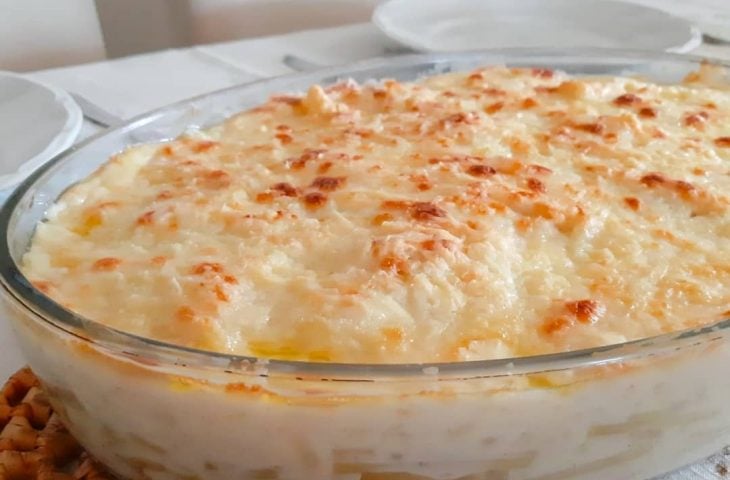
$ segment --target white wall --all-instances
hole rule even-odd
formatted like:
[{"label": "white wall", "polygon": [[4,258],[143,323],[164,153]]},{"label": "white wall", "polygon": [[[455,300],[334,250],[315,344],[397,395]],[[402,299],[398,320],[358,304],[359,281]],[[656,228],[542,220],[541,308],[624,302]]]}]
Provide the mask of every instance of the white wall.
[{"label": "white wall", "polygon": [[381,0],[0,0],[0,69],[26,71],[100,60],[107,56],[116,57],[160,49],[280,33],[311,28],[320,28],[369,20],[373,7]]},{"label": "white wall", "polygon": [[80,63],[103,59],[105,55],[104,46],[93,0],[0,0],[0,69],[23,71]]},{"label": "white wall", "polygon": [[95,0],[109,58],[166,48],[225,41],[242,38],[277,34],[293,31],[368,21],[374,7],[380,0]]},{"label": "white wall", "polygon": [[189,0],[95,0],[96,6],[109,57],[119,57],[142,52],[187,46],[191,41],[190,9]]},{"label": "white wall", "polygon": [[379,0],[189,0],[193,28],[191,40],[195,43],[205,43],[230,40],[238,38],[268,35],[312,28],[320,28],[351,23],[369,21],[373,9]]}]

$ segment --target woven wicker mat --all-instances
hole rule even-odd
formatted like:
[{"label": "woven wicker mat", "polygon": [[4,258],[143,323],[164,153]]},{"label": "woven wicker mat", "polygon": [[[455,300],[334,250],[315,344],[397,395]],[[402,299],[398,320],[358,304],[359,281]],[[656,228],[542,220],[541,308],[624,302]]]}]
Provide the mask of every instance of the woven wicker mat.
[{"label": "woven wicker mat", "polygon": [[65,428],[51,408],[44,394],[40,388],[38,380],[29,368],[24,368],[12,376],[7,382],[0,393],[0,480],[113,480],[113,477],[104,472],[87,454]]}]

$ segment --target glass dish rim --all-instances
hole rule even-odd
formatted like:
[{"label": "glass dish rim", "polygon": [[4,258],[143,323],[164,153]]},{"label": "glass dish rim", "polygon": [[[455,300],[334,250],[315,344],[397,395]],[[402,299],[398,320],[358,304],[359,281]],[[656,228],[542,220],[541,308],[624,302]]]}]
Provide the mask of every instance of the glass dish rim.
[{"label": "glass dish rim", "polygon": [[431,62],[466,61],[484,57],[487,66],[489,57],[500,58],[502,62],[524,58],[582,61],[596,65],[606,65],[606,57],[649,62],[665,61],[698,65],[708,62],[729,69],[730,62],[702,56],[650,51],[594,48],[554,49],[505,48],[459,52],[417,54],[372,59],[341,65],[261,79],[210,92],[167,105],[139,115],[113,128],[101,131],[54,157],[14,188],[0,210],[0,231],[5,232],[0,241],[0,280],[6,297],[38,321],[82,341],[89,342],[113,353],[135,358],[154,359],[160,362],[179,366],[223,369],[227,372],[238,370],[254,370],[263,375],[279,373],[316,377],[347,379],[367,381],[410,378],[468,379],[550,372],[621,362],[633,359],[666,354],[701,342],[721,340],[730,334],[730,317],[702,326],[614,344],[584,349],[529,356],[471,361],[419,363],[342,363],[271,359],[196,349],[140,336],[112,328],[76,314],[58,304],[34,287],[18,268],[10,253],[10,224],[21,201],[46,171],[101,138],[142,127],[169,112],[209,97],[246,90],[278,80],[293,81],[309,78],[343,78],[349,74],[381,68],[414,66]]}]

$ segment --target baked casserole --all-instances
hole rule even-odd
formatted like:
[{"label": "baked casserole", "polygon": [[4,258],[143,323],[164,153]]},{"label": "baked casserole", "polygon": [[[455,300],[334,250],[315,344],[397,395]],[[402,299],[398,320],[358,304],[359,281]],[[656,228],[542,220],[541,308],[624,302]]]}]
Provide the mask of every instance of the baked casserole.
[{"label": "baked casserole", "polygon": [[[546,68],[490,66],[407,81],[345,82],[310,86],[305,93],[278,95],[215,126],[192,130],[172,140],[129,147],[62,194],[39,223],[19,268],[34,288],[79,317],[140,338],[189,350],[258,360],[244,379],[222,371],[171,372],[132,349],[114,356],[82,342],[57,355],[70,340],[51,337],[46,326],[16,322],[31,359],[64,420],[87,448],[120,475],[133,479],[563,479],[640,478],[679,465],[700,450],[678,454],[677,438],[692,438],[699,448],[717,448],[730,437],[730,420],[715,391],[730,392],[727,380],[719,380],[711,396],[696,370],[727,358],[728,347],[716,343],[689,345],[680,357],[655,354],[620,363],[587,362],[582,369],[554,366],[544,371],[439,379],[441,365],[539,356],[592,349],[714,325],[730,316],[730,92],[716,85],[719,69],[706,65],[681,83],[667,84],[626,76],[576,76]],[[287,379],[268,375],[266,361],[312,364],[423,365],[424,379],[400,383],[354,378],[356,386],[301,374]],[[63,371],[78,376],[73,391],[64,387]],[[685,389],[668,378],[682,375]]]}]

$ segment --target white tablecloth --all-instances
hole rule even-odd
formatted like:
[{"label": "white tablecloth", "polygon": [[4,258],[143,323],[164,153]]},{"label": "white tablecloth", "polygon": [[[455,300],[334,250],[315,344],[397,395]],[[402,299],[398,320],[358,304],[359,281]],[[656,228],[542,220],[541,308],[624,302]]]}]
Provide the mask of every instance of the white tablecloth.
[{"label": "white tablecloth", "polygon": [[[36,72],[30,76],[80,94],[101,107],[123,118],[128,118],[160,106],[192,96],[257,79],[292,72],[282,61],[283,55],[292,54],[322,65],[340,64],[389,54],[395,44],[384,36],[370,23],[302,32],[277,36],[159,52],[117,60]],[[24,363],[5,320],[0,317],[0,382]],[[715,458],[667,476],[660,480],[704,480],[725,478],[717,472],[716,465],[725,461],[722,453]],[[692,53],[730,60],[730,46],[703,45]],[[86,137],[99,129],[91,124],[85,124],[81,136]]]}]

